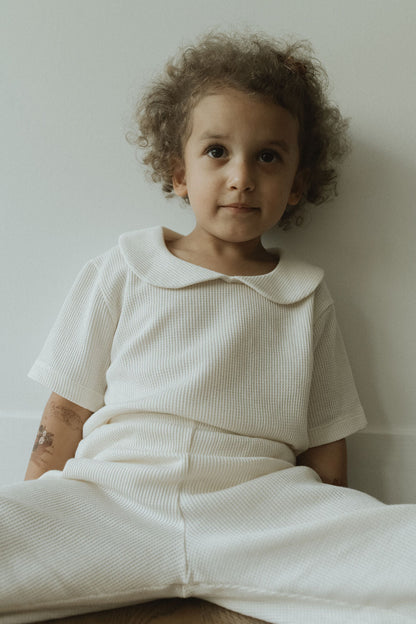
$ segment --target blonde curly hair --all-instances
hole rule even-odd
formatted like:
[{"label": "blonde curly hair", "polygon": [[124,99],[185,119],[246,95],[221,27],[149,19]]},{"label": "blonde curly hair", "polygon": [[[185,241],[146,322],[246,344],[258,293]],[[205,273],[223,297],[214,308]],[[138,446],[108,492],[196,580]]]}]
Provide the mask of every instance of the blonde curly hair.
[{"label": "blonde curly hair", "polygon": [[[232,33],[209,32],[194,45],[180,50],[176,56],[169,60],[162,75],[153,82],[138,102],[134,117],[136,129],[126,135],[127,140],[143,150],[142,162],[150,169],[152,181],[161,183],[164,193],[170,198],[173,194],[172,176],[175,164],[183,159],[184,146],[190,133],[190,119],[193,108],[207,92],[214,88],[232,87],[244,92],[262,95],[288,110],[299,122],[300,171],[306,172],[306,185],[300,205],[305,203],[320,204],[336,195],[337,166],[349,150],[347,131],[348,123],[342,116],[338,107],[329,101],[327,93],[328,83],[327,74],[319,61],[314,56],[310,43],[306,41],[291,42],[273,39],[263,34],[238,32]],[[295,218],[297,207],[288,206],[280,222],[281,226],[288,227]]]}]

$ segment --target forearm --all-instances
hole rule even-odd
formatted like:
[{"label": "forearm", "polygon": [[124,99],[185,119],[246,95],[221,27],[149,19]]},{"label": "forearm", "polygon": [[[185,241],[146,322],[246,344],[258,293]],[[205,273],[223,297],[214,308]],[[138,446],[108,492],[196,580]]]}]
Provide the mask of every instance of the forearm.
[{"label": "forearm", "polygon": [[43,414],[24,480],[36,479],[49,470],[61,470],[67,461],[74,456],[78,445],[82,438],[82,429],[85,422],[92,412],[65,399],[53,393],[47,403]]},{"label": "forearm", "polygon": [[317,472],[323,482],[328,484],[347,487],[347,449],[345,439],[334,442],[309,449],[297,457],[297,465],[302,465],[310,467]]}]

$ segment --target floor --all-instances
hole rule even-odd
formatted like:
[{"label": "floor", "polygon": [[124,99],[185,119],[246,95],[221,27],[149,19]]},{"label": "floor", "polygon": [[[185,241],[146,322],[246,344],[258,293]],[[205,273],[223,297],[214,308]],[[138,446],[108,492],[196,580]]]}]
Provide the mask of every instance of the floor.
[{"label": "floor", "polygon": [[233,612],[204,601],[196,599],[171,599],[167,600],[160,600],[143,604],[78,616],[49,620],[50,623],[73,624],[265,624],[259,620]]}]

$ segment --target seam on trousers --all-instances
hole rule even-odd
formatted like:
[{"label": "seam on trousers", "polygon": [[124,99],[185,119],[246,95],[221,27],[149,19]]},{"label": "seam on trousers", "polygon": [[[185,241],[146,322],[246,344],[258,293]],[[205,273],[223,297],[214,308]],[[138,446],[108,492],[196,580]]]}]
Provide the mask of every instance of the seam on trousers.
[{"label": "seam on trousers", "polygon": [[[257,595],[275,597],[285,597],[298,600],[307,600],[334,605],[344,606],[350,609],[352,608],[368,609],[374,611],[376,615],[379,612],[384,614],[388,613],[397,615],[410,623],[416,623],[416,616],[401,613],[393,608],[368,605],[362,603],[358,603],[314,596],[313,595],[274,591],[260,588],[256,588],[249,586],[226,584],[217,584],[195,583],[194,589],[208,589],[212,590],[219,589],[223,589],[240,590],[245,593],[251,593]],[[192,593],[193,596],[198,597],[198,594]]]},{"label": "seam on trousers", "polygon": [[190,469],[190,460],[191,462],[190,454],[192,449],[196,428],[196,424],[194,421],[188,446],[188,450],[186,454],[185,475],[183,478],[178,490],[178,498],[177,503],[179,512],[181,516],[183,525],[183,544],[185,563],[185,578],[181,594],[183,598],[189,597],[189,592],[188,588],[191,583],[191,574],[188,554],[187,541],[187,523],[182,508],[181,499],[185,482],[185,476],[188,476]]}]

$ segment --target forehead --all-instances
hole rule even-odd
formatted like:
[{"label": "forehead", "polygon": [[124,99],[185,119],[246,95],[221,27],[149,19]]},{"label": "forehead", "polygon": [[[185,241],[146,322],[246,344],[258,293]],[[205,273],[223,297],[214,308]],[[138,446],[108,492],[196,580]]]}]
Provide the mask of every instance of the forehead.
[{"label": "forehead", "polygon": [[189,134],[195,138],[211,135],[218,136],[234,133],[246,132],[259,135],[259,138],[266,140],[271,136],[277,137],[277,135],[289,143],[298,142],[299,125],[297,119],[286,109],[277,104],[270,99],[260,95],[247,93],[230,88],[225,88],[205,93],[196,103],[191,114]]}]

